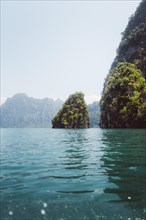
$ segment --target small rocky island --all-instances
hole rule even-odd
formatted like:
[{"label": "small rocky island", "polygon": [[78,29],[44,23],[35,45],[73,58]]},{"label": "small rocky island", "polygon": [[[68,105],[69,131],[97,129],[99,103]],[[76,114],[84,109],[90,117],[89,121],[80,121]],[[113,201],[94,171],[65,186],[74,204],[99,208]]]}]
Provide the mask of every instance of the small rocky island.
[{"label": "small rocky island", "polygon": [[63,106],[59,111],[56,116],[52,119],[52,128],[89,128],[89,118],[88,109],[84,99],[84,94],[81,92],[77,92],[74,94],[70,95],[68,99],[66,101]]}]

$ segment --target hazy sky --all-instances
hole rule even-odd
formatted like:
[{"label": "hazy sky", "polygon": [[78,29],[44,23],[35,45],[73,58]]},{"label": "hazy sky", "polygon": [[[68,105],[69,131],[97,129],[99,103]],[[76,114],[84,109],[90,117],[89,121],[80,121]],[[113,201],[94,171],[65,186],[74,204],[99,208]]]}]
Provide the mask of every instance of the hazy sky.
[{"label": "hazy sky", "polygon": [[16,93],[25,93],[29,96],[39,98],[43,98],[47,97],[55,99],[59,97],[63,99],[76,91],[82,91],[86,96],[88,103],[98,99],[102,91],[104,80],[116,54],[116,50],[119,44],[121,37],[121,32],[123,32],[128,22],[129,17],[134,13],[140,1],[136,0],[108,1],[100,1],[1,1],[1,74],[2,86],[1,93],[2,99],[13,96]]}]

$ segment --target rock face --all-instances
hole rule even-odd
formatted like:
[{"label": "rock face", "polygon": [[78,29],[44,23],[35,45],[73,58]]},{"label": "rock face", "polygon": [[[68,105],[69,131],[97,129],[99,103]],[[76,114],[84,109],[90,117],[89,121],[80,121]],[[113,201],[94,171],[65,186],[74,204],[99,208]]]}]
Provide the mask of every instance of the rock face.
[{"label": "rock face", "polygon": [[20,93],[15,95],[11,98],[8,98],[6,102],[0,107],[1,114],[0,121],[0,126],[4,128],[6,128],[11,127],[9,128],[16,127],[20,128],[25,127],[51,127],[51,120],[61,107],[63,102],[60,100],[53,101],[53,100],[48,98],[42,99],[37,99],[30,97],[29,98],[26,94]]},{"label": "rock face", "polygon": [[57,114],[53,119],[52,122],[52,128],[89,128],[89,118],[87,106],[84,100],[84,94],[80,92],[76,92],[76,93],[69,96],[69,97]]},{"label": "rock face", "polygon": [[135,64],[137,68],[141,70],[144,77],[146,78],[146,0],[142,0],[140,4],[135,13],[135,14],[130,17],[129,22],[125,30],[122,34],[123,35],[119,46],[117,52],[117,56],[116,56],[112,65],[111,68],[112,69],[117,66],[118,62],[127,62]]},{"label": "rock face", "polygon": [[100,109],[99,102],[95,101],[97,102],[93,102],[93,103],[88,105],[89,118],[90,124],[90,128],[92,128],[99,127],[100,117]]},{"label": "rock face", "polygon": [[144,97],[146,93],[146,84],[145,80],[142,76],[141,71],[136,68],[134,64],[123,62],[125,63],[119,63],[110,75],[109,79],[108,84],[102,96],[101,101],[101,127],[108,128],[144,128],[146,125],[146,104],[144,100]]},{"label": "rock face", "polygon": [[117,55],[112,65],[109,73],[105,81],[101,99],[100,104],[101,111],[100,122],[100,126],[103,128],[146,128],[146,1],[143,0],[140,4],[135,13],[130,19],[128,24],[123,34],[121,42],[117,51]]}]

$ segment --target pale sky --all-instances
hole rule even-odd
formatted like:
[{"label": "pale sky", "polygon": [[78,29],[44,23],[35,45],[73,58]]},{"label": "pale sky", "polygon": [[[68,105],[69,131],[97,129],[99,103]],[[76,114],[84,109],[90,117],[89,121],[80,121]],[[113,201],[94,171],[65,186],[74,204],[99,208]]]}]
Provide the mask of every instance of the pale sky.
[{"label": "pale sky", "polygon": [[71,94],[77,91],[82,91],[85,95],[87,103],[98,100],[102,92],[104,80],[108,72],[116,54],[117,49],[121,39],[121,32],[123,32],[128,22],[129,18],[135,11],[140,2],[139,0],[105,1],[51,1],[1,1],[1,96],[3,101],[7,97],[11,97],[16,93],[25,93],[29,96],[36,98],[43,98],[47,97],[55,99],[58,98],[65,99]]}]

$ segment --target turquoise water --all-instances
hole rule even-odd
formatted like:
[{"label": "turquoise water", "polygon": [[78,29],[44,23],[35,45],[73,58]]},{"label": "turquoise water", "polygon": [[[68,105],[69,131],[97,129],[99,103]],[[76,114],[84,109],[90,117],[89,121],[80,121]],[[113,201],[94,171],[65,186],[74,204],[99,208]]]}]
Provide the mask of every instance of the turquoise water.
[{"label": "turquoise water", "polygon": [[146,130],[142,129],[100,129],[95,129],[21,129],[1,129],[1,175],[0,179],[1,201],[1,220],[92,220],[96,219],[115,220],[121,219],[126,220],[139,220],[146,219]]}]

